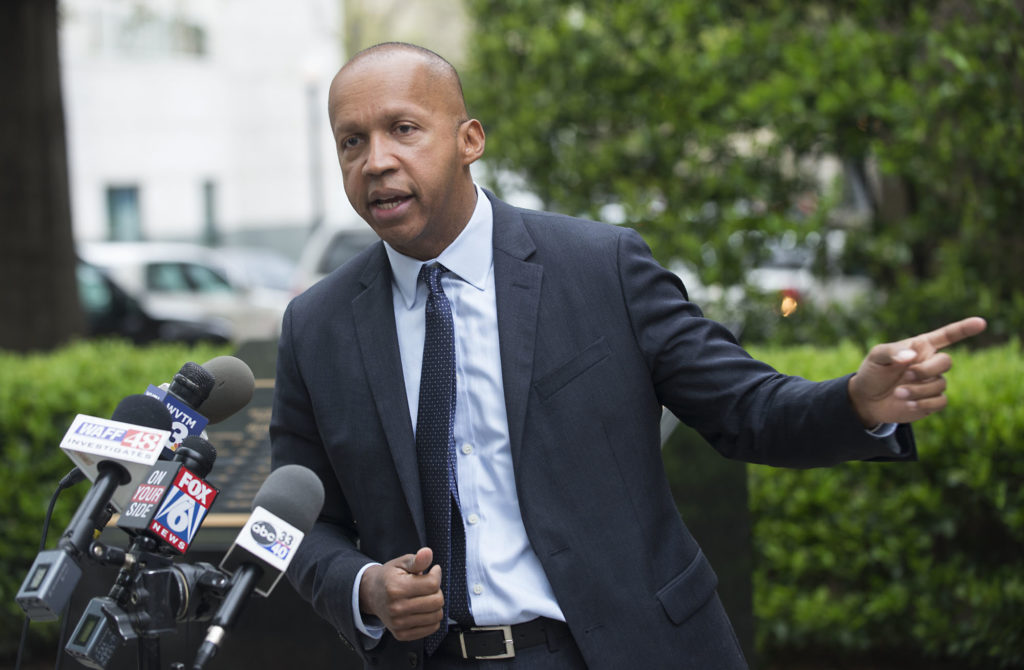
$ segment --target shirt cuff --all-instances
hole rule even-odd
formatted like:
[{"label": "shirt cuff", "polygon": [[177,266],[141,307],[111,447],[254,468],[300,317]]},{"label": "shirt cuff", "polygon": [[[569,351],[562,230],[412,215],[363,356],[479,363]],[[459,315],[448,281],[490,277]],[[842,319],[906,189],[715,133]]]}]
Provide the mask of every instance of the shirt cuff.
[{"label": "shirt cuff", "polygon": [[866,431],[869,435],[877,440],[880,440],[887,449],[896,455],[901,455],[901,448],[899,443],[895,436],[898,424],[894,423],[881,423]]},{"label": "shirt cuff", "polygon": [[351,602],[354,622],[357,631],[369,639],[363,640],[365,649],[372,649],[382,637],[386,627],[376,616],[364,616],[359,607],[359,595],[361,580],[365,572],[369,567],[381,564],[377,563],[369,563],[362,567],[355,577]]},{"label": "shirt cuff", "polygon": [[885,438],[894,434],[898,426],[896,423],[880,423],[870,429],[866,429],[866,432],[873,437],[878,438]]}]

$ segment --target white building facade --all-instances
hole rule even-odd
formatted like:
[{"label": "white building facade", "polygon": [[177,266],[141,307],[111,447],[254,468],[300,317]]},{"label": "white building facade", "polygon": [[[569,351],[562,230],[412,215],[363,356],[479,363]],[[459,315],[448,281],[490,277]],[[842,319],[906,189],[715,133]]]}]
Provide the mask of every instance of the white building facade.
[{"label": "white building facade", "polygon": [[326,112],[327,88],[342,60],[341,11],[339,0],[301,0],[287,3],[267,0],[62,0],[60,42],[74,234],[78,240],[175,240],[269,244],[293,255],[315,221],[343,227],[363,225],[345,199]]}]

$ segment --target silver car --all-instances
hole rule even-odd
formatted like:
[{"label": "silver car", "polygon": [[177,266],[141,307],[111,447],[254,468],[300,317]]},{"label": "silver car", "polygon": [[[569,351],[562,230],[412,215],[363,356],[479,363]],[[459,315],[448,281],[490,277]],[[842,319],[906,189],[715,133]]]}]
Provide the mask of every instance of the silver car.
[{"label": "silver car", "polygon": [[228,254],[216,249],[195,244],[158,242],[97,242],[80,244],[78,251],[84,260],[103,269],[109,277],[154,317],[202,322],[231,342],[275,339],[279,336],[281,320],[287,301],[287,293],[275,295],[251,285],[231,280],[224,262]]}]

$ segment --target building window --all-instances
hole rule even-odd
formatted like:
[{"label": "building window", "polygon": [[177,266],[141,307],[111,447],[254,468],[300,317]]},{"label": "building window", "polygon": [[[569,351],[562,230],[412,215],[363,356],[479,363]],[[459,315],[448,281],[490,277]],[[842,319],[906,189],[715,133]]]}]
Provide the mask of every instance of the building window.
[{"label": "building window", "polygon": [[109,186],[106,190],[108,233],[109,239],[113,241],[137,241],[142,240],[141,216],[139,202],[139,188],[133,184],[126,186]]},{"label": "building window", "polygon": [[89,28],[89,43],[94,53],[125,58],[152,57],[173,57],[202,58],[209,54],[207,30],[196,21],[179,14],[169,14],[149,7],[144,3],[120,3],[82,11],[80,15]]},{"label": "building window", "polygon": [[203,242],[210,246],[215,246],[221,243],[221,237],[217,219],[217,183],[212,180],[206,180],[202,183],[203,229]]}]

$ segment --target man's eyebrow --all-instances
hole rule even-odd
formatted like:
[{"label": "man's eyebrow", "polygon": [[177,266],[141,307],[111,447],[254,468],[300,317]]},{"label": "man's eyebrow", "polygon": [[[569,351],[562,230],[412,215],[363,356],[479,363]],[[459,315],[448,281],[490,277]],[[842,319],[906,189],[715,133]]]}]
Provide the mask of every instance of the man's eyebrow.
[{"label": "man's eyebrow", "polygon": [[352,134],[357,129],[354,123],[339,122],[332,125],[332,132],[335,136]]},{"label": "man's eyebrow", "polygon": [[[369,119],[369,125],[382,122],[389,124],[404,119],[421,120],[432,115],[432,111],[426,107],[410,103],[405,103],[399,106],[386,103],[378,106]],[[335,128],[351,125],[364,125],[362,121],[342,118],[338,118]]]}]

